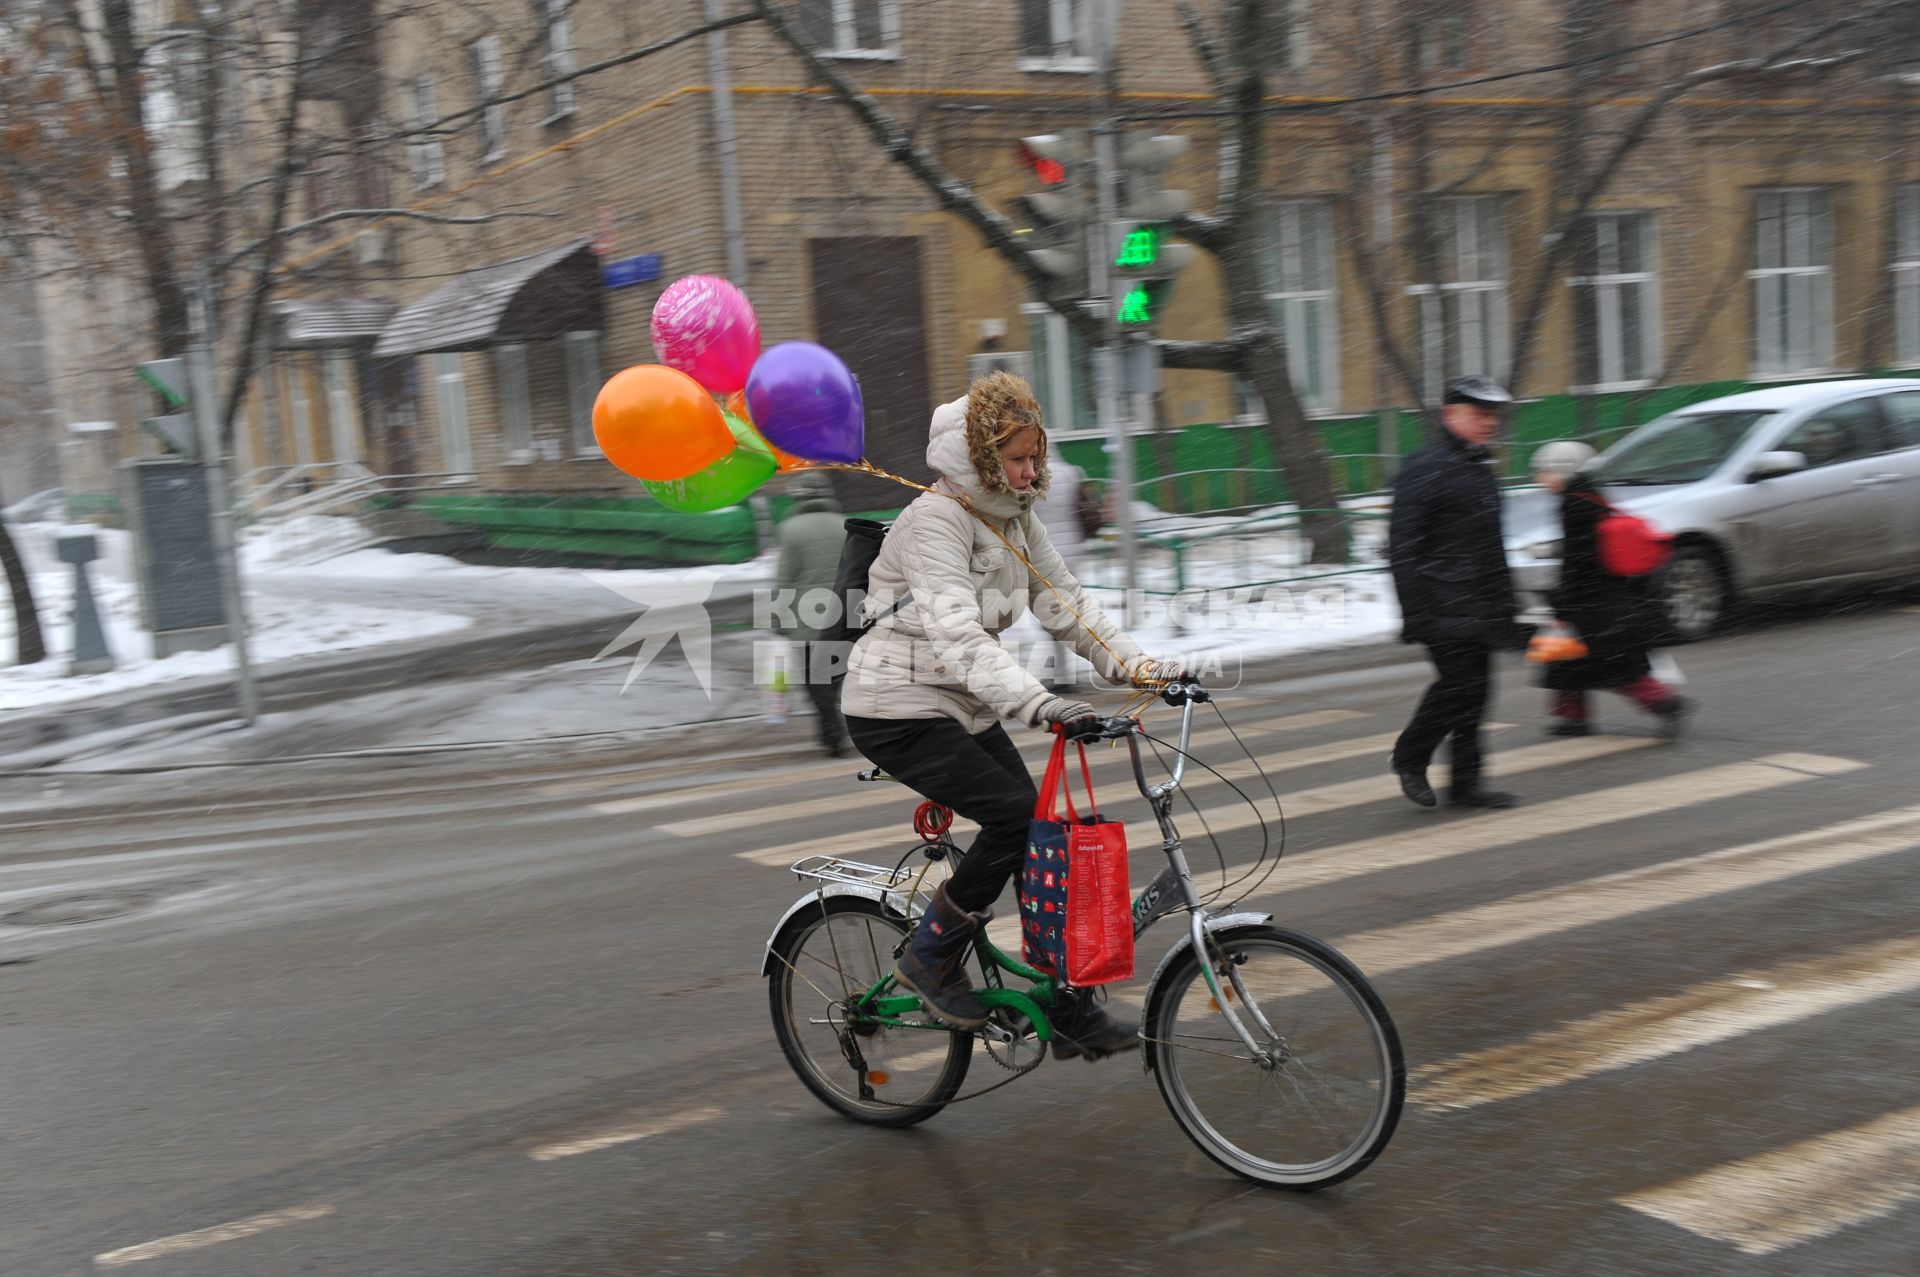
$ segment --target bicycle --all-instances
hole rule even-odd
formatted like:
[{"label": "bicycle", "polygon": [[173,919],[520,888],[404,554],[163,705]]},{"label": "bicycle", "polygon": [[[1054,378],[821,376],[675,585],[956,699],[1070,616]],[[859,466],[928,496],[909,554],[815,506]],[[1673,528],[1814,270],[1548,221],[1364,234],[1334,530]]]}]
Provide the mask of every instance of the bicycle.
[{"label": "bicycle", "polygon": [[[1140,756],[1141,725],[1133,718],[1106,718],[1077,740],[1125,740],[1138,787],[1155,814],[1168,863],[1132,902],[1135,938],[1163,916],[1185,909],[1190,925],[1148,978],[1141,1035],[1143,1061],[1180,1129],[1214,1162],[1260,1185],[1310,1192],[1362,1172],[1388,1144],[1404,1104],[1405,1066],[1399,1038],[1384,1003],[1357,967],[1328,944],[1253,912],[1208,913],[1170,817],[1189,755],[1194,707],[1212,699],[1197,683],[1166,687],[1161,699],[1182,709],[1177,757],[1167,780],[1150,785]],[[952,813],[925,802],[914,819],[926,865],[910,869],[911,850],[893,869],[821,855],[798,861],[792,871],[819,884],[788,909],[772,931],[763,964],[777,1039],[803,1084],[830,1107],[857,1122],[896,1128],[926,1120],[955,1100],[971,1066],[975,1037],[1013,1076],[973,1094],[995,1089],[1039,1066],[1054,1035],[1046,1012],[1065,998],[1060,982],[999,949],[981,928],[973,941],[990,1022],[978,1031],[955,1030],[923,1014],[919,997],[895,986],[892,964],[917,921],[925,878],[934,865],[962,853],[945,837]],[[1026,988],[1008,988],[1007,976],[1027,982]]]}]

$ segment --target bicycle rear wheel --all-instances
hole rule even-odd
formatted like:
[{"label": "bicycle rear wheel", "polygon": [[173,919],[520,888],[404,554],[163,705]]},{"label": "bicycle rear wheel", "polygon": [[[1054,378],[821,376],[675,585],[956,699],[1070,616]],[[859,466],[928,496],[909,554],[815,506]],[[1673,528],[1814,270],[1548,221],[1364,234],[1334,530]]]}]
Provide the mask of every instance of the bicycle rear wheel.
[{"label": "bicycle rear wheel", "polygon": [[928,1027],[903,1027],[850,1017],[848,1008],[894,967],[895,952],[912,924],[870,898],[840,895],[801,911],[775,941],[769,993],[775,1031],[784,1054],[804,1084],[827,1105],[853,1120],[880,1126],[906,1126],[933,1116],[958,1092],[969,1067],[974,1038],[927,1021]]},{"label": "bicycle rear wheel", "polygon": [[1381,999],[1354,965],[1319,939],[1258,924],[1216,933],[1209,942],[1211,964],[1221,991],[1263,1052],[1251,1053],[1224,1017],[1194,953],[1184,952],[1149,993],[1144,1037],[1160,1091],[1180,1127],[1210,1158],[1238,1174],[1266,1186],[1305,1191],[1333,1185],[1358,1173],[1374,1160],[1394,1133],[1404,1100],[1405,1068],[1398,1036]]}]

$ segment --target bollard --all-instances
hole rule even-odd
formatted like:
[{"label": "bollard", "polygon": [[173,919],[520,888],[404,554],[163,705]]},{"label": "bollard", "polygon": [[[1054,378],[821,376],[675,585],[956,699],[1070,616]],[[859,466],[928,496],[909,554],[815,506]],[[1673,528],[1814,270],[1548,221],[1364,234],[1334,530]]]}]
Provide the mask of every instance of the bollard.
[{"label": "bollard", "polygon": [[59,560],[73,564],[74,571],[73,643],[68,675],[83,675],[107,672],[115,668],[115,662],[107,645],[86,565],[98,558],[97,539],[89,530],[68,530],[57,535],[56,543]]}]

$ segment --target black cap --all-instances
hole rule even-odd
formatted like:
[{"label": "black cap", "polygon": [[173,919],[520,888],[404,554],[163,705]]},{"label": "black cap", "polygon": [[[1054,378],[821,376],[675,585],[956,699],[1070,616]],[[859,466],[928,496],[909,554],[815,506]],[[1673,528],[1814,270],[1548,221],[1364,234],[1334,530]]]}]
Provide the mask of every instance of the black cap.
[{"label": "black cap", "polygon": [[1447,384],[1444,391],[1443,404],[1467,403],[1487,407],[1500,407],[1512,404],[1513,398],[1508,390],[1490,378],[1476,375],[1459,378]]}]

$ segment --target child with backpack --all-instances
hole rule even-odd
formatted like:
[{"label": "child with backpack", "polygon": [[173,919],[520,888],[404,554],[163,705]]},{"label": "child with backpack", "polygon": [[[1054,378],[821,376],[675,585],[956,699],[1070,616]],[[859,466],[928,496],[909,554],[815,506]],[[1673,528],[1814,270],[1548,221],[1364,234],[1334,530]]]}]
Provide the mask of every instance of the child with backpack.
[{"label": "child with backpack", "polygon": [[1587,649],[1583,657],[1546,663],[1541,681],[1551,691],[1549,735],[1582,736],[1592,733],[1588,692],[1605,689],[1626,697],[1660,720],[1662,736],[1676,738],[1694,705],[1651,674],[1650,651],[1662,641],[1666,625],[1664,609],[1655,586],[1656,574],[1669,556],[1665,538],[1640,518],[1615,509],[1582,468],[1595,455],[1589,446],[1573,441],[1556,441],[1537,449],[1531,464],[1537,481],[1560,495],[1563,539],[1559,580],[1547,599],[1557,618],[1574,630]]}]

